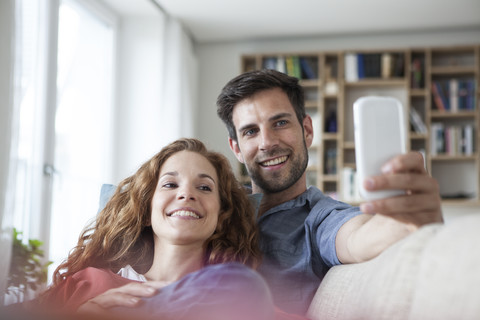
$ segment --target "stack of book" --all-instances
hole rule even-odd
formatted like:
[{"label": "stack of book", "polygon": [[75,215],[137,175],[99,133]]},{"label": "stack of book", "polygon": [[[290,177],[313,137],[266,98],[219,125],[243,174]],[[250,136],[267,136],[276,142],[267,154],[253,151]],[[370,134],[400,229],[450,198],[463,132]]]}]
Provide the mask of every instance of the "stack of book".
[{"label": "stack of book", "polygon": [[436,110],[443,111],[457,112],[458,111],[468,111],[475,110],[476,100],[475,88],[476,84],[474,79],[457,79],[453,78],[451,79],[433,81],[431,87],[434,105]]},{"label": "stack of book", "polygon": [[275,56],[267,57],[263,59],[262,67],[265,69],[272,69],[277,71],[282,72],[299,79],[318,79],[318,59],[314,57],[302,57],[295,55],[290,55],[288,56]]},{"label": "stack of book", "polygon": [[473,125],[469,124],[465,125],[446,125],[442,123],[431,123],[431,153],[433,156],[441,154],[454,156],[461,155],[469,156],[473,154],[474,150],[474,130]]}]

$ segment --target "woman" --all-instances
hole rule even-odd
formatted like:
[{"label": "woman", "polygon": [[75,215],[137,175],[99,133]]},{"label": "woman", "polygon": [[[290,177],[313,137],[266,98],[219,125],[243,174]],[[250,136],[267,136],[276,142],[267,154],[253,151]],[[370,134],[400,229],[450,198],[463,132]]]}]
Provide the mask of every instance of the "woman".
[{"label": "woman", "polygon": [[[257,245],[257,235],[253,210],[242,188],[235,179],[227,159],[218,153],[207,151],[204,145],[196,139],[180,139],[167,146],[139,168],[135,174],[123,180],[106,206],[99,214],[94,224],[85,230],[80,237],[77,245],[66,260],[54,272],[53,284],[41,297],[37,306],[49,309],[60,309],[66,312],[85,312],[110,311],[116,314],[140,316],[154,316],[161,319],[268,319],[274,314],[271,298],[265,283],[250,267],[255,268],[259,264],[261,255]],[[128,284],[133,281],[147,283],[151,291],[150,297],[141,299],[141,308],[126,308],[118,307],[108,310],[108,306],[101,306],[102,297],[111,292],[130,293],[138,283]],[[134,306],[139,300],[133,293],[130,300]]]}]

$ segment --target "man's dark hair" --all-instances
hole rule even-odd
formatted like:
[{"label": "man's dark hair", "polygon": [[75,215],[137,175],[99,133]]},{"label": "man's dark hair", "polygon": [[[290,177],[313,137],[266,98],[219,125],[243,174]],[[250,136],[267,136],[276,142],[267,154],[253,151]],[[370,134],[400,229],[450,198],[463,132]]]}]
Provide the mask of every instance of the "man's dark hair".
[{"label": "man's dark hair", "polygon": [[217,114],[226,125],[230,138],[237,140],[236,130],[233,121],[233,108],[241,101],[252,96],[258,92],[270,89],[279,88],[287,95],[295,111],[298,120],[301,125],[306,115],[304,101],[304,93],[303,89],[300,85],[298,79],[277,71],[268,69],[252,71],[241,74],[230,81],[225,85],[217,99]]}]

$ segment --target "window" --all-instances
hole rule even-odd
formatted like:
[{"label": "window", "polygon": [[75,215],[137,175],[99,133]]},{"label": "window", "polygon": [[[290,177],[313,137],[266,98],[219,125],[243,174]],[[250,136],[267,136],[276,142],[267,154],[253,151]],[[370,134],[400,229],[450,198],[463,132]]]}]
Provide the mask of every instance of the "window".
[{"label": "window", "polygon": [[111,180],[111,170],[114,114],[113,105],[116,24],[115,17],[95,1],[85,0],[63,0],[59,1],[33,0],[16,0],[21,12],[17,27],[20,32],[17,40],[16,79],[16,104],[19,111],[19,131],[17,155],[15,214],[14,227],[24,232],[25,238],[37,238],[44,241],[49,259],[55,262],[50,268],[50,274],[74,246],[81,231],[88,221],[95,216],[98,208],[98,200],[101,184]]}]

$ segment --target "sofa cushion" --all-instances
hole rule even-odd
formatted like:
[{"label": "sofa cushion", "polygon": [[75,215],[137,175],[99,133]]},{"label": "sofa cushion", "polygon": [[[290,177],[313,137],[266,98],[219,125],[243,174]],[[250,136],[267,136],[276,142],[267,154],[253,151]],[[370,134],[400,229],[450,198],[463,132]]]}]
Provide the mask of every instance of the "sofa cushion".
[{"label": "sofa cushion", "polygon": [[410,315],[409,319],[480,319],[480,214],[474,214],[451,221],[448,226],[444,228],[426,246],[420,264],[419,272],[417,277]]},{"label": "sofa cushion", "polygon": [[331,268],[323,280],[308,311],[308,316],[312,319],[469,319],[480,316],[480,250],[476,247],[480,242],[480,214],[457,218],[446,225],[434,224],[426,226],[397,243],[374,259],[363,263],[337,266]]}]

